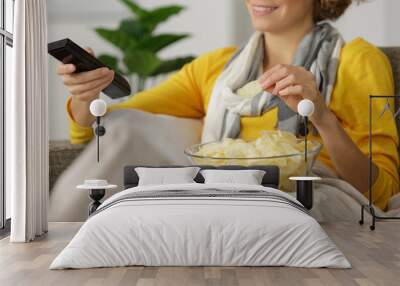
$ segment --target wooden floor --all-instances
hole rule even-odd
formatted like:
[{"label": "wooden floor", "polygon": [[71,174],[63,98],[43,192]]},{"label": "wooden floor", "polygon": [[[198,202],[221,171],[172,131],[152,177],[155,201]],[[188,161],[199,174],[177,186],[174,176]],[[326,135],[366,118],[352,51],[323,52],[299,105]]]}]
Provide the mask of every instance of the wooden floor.
[{"label": "wooden floor", "polygon": [[66,285],[70,286],[81,285],[131,285],[142,286],[165,285],[169,286],[190,285],[225,285],[229,286],[240,285],[246,286],[277,285],[366,285],[380,285],[385,286],[400,285],[400,223],[392,222],[380,222],[375,232],[371,232],[367,225],[360,226],[356,223],[329,224],[323,226],[330,236],[344,253],[353,265],[353,269],[347,270],[323,269],[308,269],[276,267],[134,267],[80,270],[48,270],[49,264],[79,229],[81,223],[51,223],[49,233],[35,242],[27,244],[10,244],[7,238],[0,241],[0,286],[32,285]]}]

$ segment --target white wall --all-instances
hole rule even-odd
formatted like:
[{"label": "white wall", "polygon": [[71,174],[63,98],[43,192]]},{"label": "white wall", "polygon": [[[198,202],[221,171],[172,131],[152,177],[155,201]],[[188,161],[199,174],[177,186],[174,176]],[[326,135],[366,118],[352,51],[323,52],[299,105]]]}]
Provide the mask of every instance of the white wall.
[{"label": "white wall", "polygon": [[386,25],[385,34],[385,42],[382,44],[389,46],[400,46],[400,33],[399,29],[400,25],[400,20],[399,16],[400,8],[400,1],[398,0],[384,0],[387,4],[385,8]]},{"label": "white wall", "polygon": [[[192,37],[166,50],[161,55],[166,57],[187,54],[199,54],[220,47],[240,44],[251,34],[252,29],[248,14],[244,6],[244,0],[140,0],[145,6],[150,7],[172,3],[182,4],[187,7],[186,11],[166,23],[161,27],[160,31],[178,32],[191,32]],[[69,37],[83,46],[91,46],[96,53],[107,52],[116,52],[111,46],[99,38],[93,31],[96,26],[115,27],[121,19],[129,15],[125,8],[116,0],[48,0],[49,16],[49,41]],[[371,0],[359,6],[353,5],[341,19],[336,24],[347,41],[359,36],[379,46],[400,46],[400,39],[398,13],[400,9],[400,0]],[[53,140],[68,139],[68,128],[64,106],[67,95],[67,91],[63,86],[59,77],[55,76],[56,61],[49,58],[49,74],[50,138]]]},{"label": "white wall", "polygon": [[370,0],[359,5],[353,4],[342,18],[335,24],[340,30],[347,41],[360,36],[374,44],[380,46],[400,46],[400,35],[399,30],[400,22],[398,14],[400,11],[400,0]]},{"label": "white wall", "polygon": [[[399,30],[400,24],[399,16],[400,8],[400,0],[369,0],[359,5],[354,3],[339,20],[333,24],[340,30],[346,41],[349,41],[357,37],[362,37],[374,44],[380,46],[400,46],[400,34]],[[237,20],[235,23],[236,28],[234,29],[239,39],[243,39],[245,35],[250,33],[252,29],[250,21],[246,10],[243,5],[244,0],[235,0],[234,13]]]}]

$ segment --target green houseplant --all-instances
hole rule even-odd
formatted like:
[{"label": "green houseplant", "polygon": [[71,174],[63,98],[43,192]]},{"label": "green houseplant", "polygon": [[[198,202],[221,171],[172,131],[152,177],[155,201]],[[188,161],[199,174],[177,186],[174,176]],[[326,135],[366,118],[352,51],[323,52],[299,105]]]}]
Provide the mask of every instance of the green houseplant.
[{"label": "green houseplant", "polygon": [[177,5],[162,6],[151,10],[143,8],[132,0],[119,0],[133,13],[132,17],[122,20],[117,29],[96,28],[95,30],[98,35],[121,50],[122,54],[122,58],[113,55],[105,54],[98,55],[98,58],[110,67],[119,72],[127,76],[137,76],[138,82],[136,89],[137,92],[143,90],[147,78],[169,73],[178,70],[185,64],[193,60],[194,56],[187,56],[170,59],[162,59],[157,55],[160,51],[169,46],[188,37],[189,34],[156,33],[156,28],[162,23],[171,17],[180,13],[185,7]]}]

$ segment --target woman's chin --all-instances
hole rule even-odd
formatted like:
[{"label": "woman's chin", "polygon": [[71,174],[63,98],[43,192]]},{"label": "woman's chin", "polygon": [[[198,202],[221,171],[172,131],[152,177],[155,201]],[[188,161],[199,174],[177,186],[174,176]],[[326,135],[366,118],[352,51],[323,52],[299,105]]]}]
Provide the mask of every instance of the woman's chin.
[{"label": "woman's chin", "polygon": [[263,32],[272,33],[275,31],[279,31],[281,27],[275,23],[273,23],[269,21],[253,21],[253,27],[256,31]]}]

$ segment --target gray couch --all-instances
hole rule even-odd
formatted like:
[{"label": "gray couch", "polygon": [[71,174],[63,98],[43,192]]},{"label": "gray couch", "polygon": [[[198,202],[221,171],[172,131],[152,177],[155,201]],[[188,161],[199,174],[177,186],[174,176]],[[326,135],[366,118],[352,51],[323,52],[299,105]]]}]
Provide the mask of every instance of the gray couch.
[{"label": "gray couch", "polygon": [[[79,154],[83,150],[85,146],[83,145],[73,145],[66,141],[50,141],[50,152],[49,156],[50,170],[49,178],[50,182],[50,190],[59,176],[71,163]],[[381,48],[390,60],[393,70],[396,87],[396,94],[400,95],[400,47],[388,47],[386,48]],[[400,131],[400,117],[396,118],[399,131]],[[400,107],[400,102],[398,99],[396,102],[396,109]]]},{"label": "gray couch", "polygon": [[[382,49],[384,52],[388,57],[390,61],[392,66],[395,84],[395,93],[396,95],[400,95],[400,47],[387,47]],[[397,97],[395,101],[395,105],[396,111],[400,106],[400,101]],[[396,121],[399,132],[400,134],[400,118],[398,117],[397,116]]]},{"label": "gray couch", "polygon": [[55,183],[57,179],[62,173],[72,162],[84,149],[85,145],[72,145],[69,141],[65,140],[66,141],[50,141],[49,146],[49,186],[51,190]]}]

